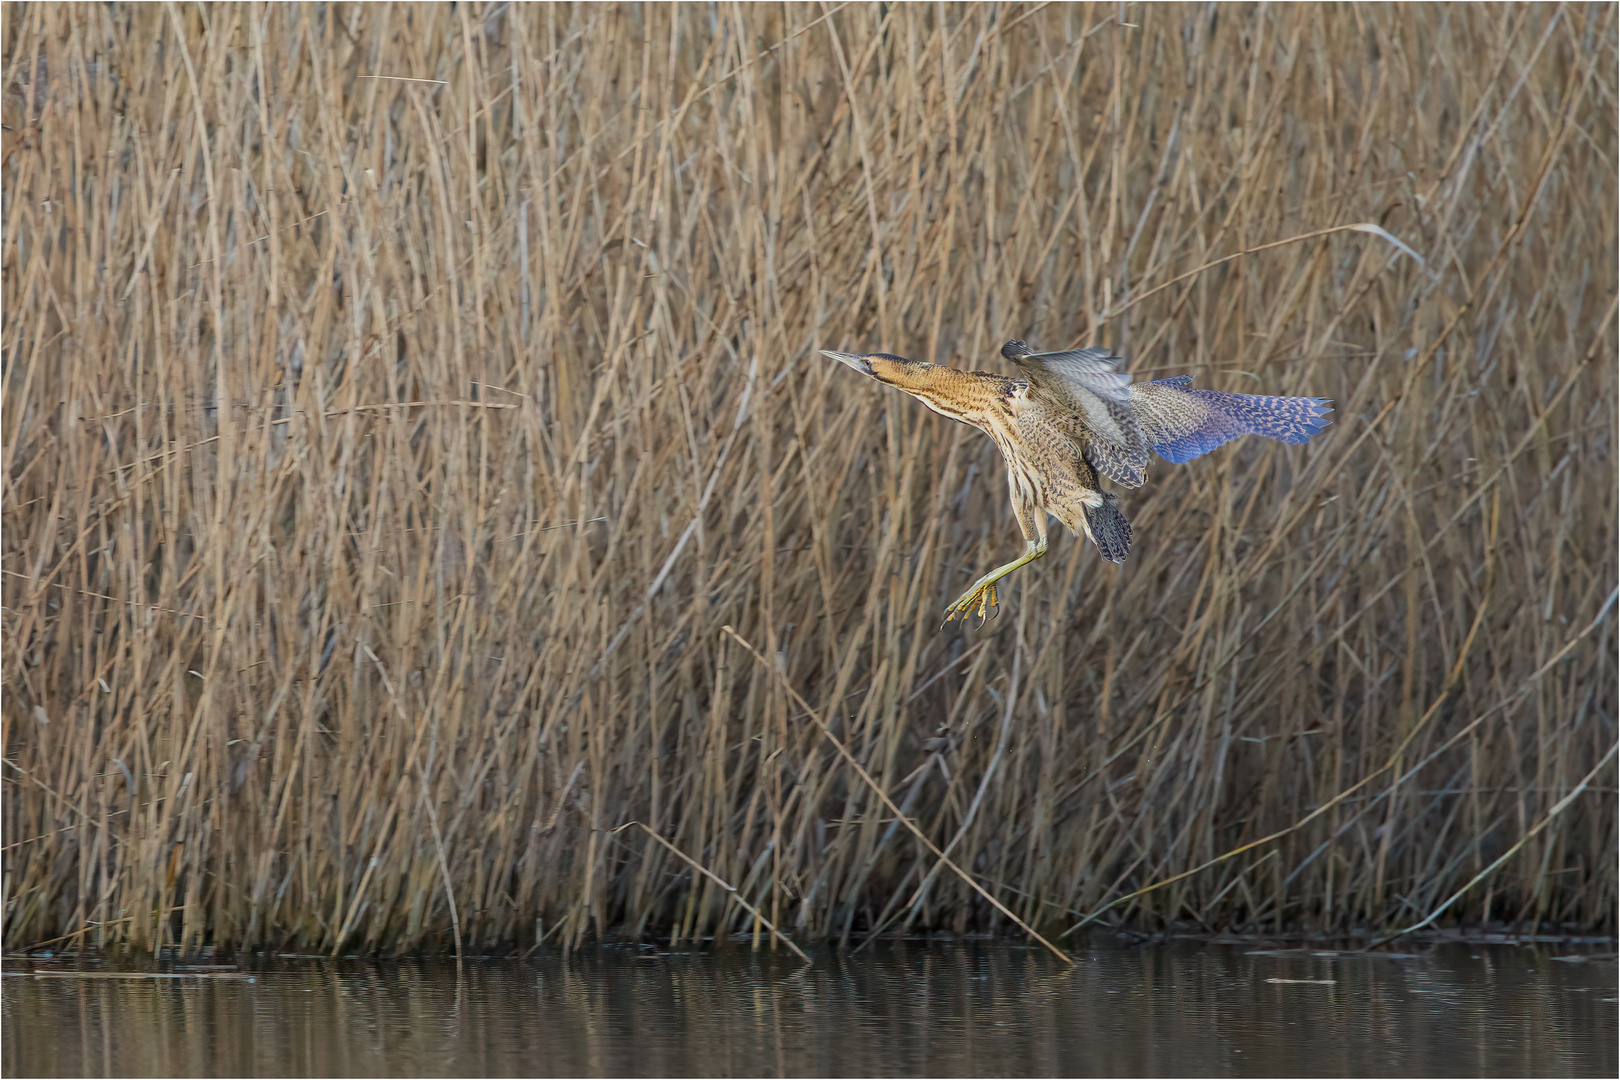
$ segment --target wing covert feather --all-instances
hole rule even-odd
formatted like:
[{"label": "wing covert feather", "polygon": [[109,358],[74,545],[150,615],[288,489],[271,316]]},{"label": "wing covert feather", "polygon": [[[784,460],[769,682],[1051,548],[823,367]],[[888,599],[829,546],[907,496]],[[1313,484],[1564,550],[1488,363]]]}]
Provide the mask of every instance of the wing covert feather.
[{"label": "wing covert feather", "polygon": [[1117,371],[1120,358],[1102,349],[1080,349],[1045,353],[1024,353],[1016,358],[1018,363],[1036,367],[1050,373],[1071,388],[1093,394],[1105,400],[1128,406],[1130,402],[1129,389],[1132,380],[1129,374]]},{"label": "wing covert feather", "polygon": [[1094,427],[1081,439],[1086,459],[1099,473],[1120,484],[1130,487],[1140,487],[1145,480],[1149,449],[1132,408],[1109,402],[1103,402],[1118,438],[1099,437],[1106,433]]}]

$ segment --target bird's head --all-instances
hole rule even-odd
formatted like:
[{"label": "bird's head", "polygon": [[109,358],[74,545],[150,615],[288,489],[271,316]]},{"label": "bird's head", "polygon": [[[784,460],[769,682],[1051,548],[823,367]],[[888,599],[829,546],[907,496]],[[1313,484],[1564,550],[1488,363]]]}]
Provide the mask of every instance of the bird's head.
[{"label": "bird's head", "polygon": [[823,354],[867,375],[877,381],[911,395],[936,413],[967,423],[982,427],[984,411],[996,409],[1008,390],[1015,385],[1013,381],[983,373],[961,371],[923,361],[910,360],[887,353],[854,354],[824,349]]},{"label": "bird's head", "polygon": [[880,382],[907,389],[921,368],[935,366],[884,353],[856,354],[830,350],[821,350],[823,355],[836,360]]}]

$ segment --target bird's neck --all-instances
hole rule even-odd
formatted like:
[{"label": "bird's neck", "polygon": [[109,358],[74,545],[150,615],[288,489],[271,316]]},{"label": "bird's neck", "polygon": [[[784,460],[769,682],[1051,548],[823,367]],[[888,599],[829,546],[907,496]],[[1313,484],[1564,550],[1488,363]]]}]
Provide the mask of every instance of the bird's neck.
[{"label": "bird's neck", "polygon": [[1014,393],[1023,384],[1016,380],[992,373],[964,371],[938,365],[914,363],[886,365],[881,369],[874,363],[874,377],[915,397],[937,413],[986,430],[1008,415]]}]

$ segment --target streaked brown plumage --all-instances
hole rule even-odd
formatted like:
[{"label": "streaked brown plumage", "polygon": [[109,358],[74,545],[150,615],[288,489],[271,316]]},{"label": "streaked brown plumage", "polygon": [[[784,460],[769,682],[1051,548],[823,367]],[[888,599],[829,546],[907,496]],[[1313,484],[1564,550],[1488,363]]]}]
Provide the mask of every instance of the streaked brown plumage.
[{"label": "streaked brown plumage", "polygon": [[1098,474],[1131,488],[1143,484],[1150,450],[1177,464],[1193,459],[1242,434],[1251,433],[1289,443],[1303,443],[1327,425],[1328,401],[1318,398],[1245,395],[1192,388],[1190,376],[1133,384],[1128,374],[1115,371],[1120,359],[1102,350],[1088,349],[1039,354],[1020,341],[1009,341],[1000,352],[1021,367],[1025,379],[953,369],[883,353],[855,354],[823,350],[823,354],[915,397],[935,412],[979,428],[995,441],[1006,460],[1012,507],[1028,546],[1021,557],[988,573],[946,609],[945,622],[975,610],[981,619],[997,605],[996,584],[1007,574],[1043,555],[1047,548],[1047,513],[1095,543],[1103,557],[1119,563],[1128,555],[1132,532],[1113,492],[1102,490]]}]

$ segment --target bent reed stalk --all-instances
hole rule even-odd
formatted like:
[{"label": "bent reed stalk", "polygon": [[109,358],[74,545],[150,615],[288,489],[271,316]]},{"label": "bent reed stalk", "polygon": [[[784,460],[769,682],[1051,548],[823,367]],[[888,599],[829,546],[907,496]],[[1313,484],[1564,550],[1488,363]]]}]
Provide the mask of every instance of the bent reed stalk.
[{"label": "bent reed stalk", "polygon": [[[4,28],[3,509],[5,931],[7,944],[464,951],[651,935],[682,942],[776,928],[784,943],[857,940],[874,930],[1060,934],[1076,925],[1377,937],[1422,924],[1614,933],[1616,902],[1616,11],[1611,7],[1132,8],[1015,4],[960,6],[8,6]],[[1214,389],[1332,397],[1334,426],[1307,447],[1243,440],[1120,495],[1140,543],[1117,569],[1070,537],[1020,575],[1007,615],[979,631],[935,631],[944,602],[1018,546],[994,446],[975,432],[838,376],[818,349],[860,349],[998,371],[1004,339],[1112,346],[1138,379],[1188,373]]]}]

